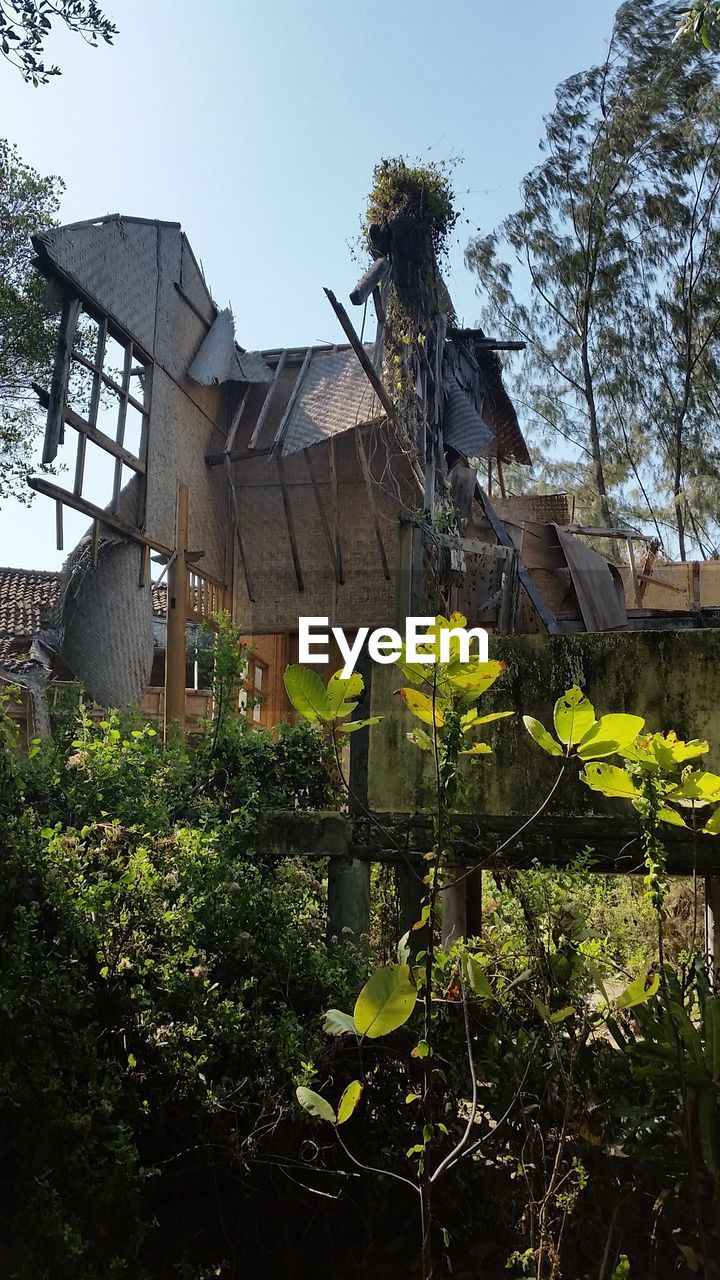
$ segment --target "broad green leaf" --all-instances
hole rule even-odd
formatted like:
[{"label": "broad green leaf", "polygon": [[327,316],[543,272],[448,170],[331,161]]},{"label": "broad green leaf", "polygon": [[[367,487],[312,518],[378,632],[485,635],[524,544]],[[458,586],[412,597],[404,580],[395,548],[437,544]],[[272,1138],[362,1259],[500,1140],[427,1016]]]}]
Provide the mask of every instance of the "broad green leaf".
[{"label": "broad green leaf", "polygon": [[720,807],[718,807],[711,816],[703,828],[703,833],[714,835],[720,834]]},{"label": "broad green leaf", "polygon": [[699,804],[704,805],[720,801],[720,775],[699,769],[689,771],[680,784],[667,792],[667,798],[679,803],[687,805]]},{"label": "broad green leaf", "polygon": [[335,718],[341,718],[350,714],[354,711],[358,701],[363,692],[364,686],[363,679],[359,673],[353,672],[346,680],[342,676],[342,671],[337,671],[330,677],[327,687],[327,697],[331,716]]},{"label": "broad green leaf", "polygon": [[464,958],[467,981],[475,995],[484,999],[494,999],[494,994],[492,988],[484,972],[483,968],[472,954],[468,953]]},{"label": "broad green leaf", "polygon": [[461,749],[459,754],[463,756],[473,756],[491,754],[493,749],[487,744],[483,742],[476,742],[469,748]]},{"label": "broad green leaf", "polygon": [[681,815],[667,806],[661,806],[658,810],[657,815],[658,819],[671,825],[683,827],[687,829],[687,824]]},{"label": "broad green leaf", "polygon": [[323,1097],[312,1090],[303,1086],[298,1086],[296,1090],[296,1097],[299,1104],[312,1115],[329,1122],[335,1125],[337,1121],[334,1109]]},{"label": "broad green leaf", "polygon": [[563,751],[560,745],[551,735],[538,720],[526,714],[523,718],[523,722],[528,732],[538,744],[544,750],[550,755],[558,757],[563,755]]},{"label": "broad green leaf", "polygon": [[627,1009],[644,1003],[656,995],[659,987],[659,974],[652,972],[641,974],[630,983],[621,994],[617,996],[613,1002],[613,1006],[615,1010]]},{"label": "broad green leaf", "polygon": [[641,794],[630,775],[623,769],[617,766],[601,763],[589,762],[580,775],[580,779],[591,789],[608,796],[629,799],[637,799]]},{"label": "broad green leaf", "polygon": [[354,1020],[360,1034],[372,1039],[387,1034],[403,1025],[410,1017],[417,1001],[417,991],[411,980],[409,966],[400,964],[378,969],[371,977],[358,996],[354,1011]]},{"label": "broad green leaf", "polygon": [[461,727],[464,734],[476,727],[515,715],[515,711],[505,711],[492,713],[482,716],[479,715],[476,708],[473,708],[461,717]]},{"label": "broad green leaf", "polygon": [[317,673],[307,667],[299,665],[291,665],[285,670],[284,681],[289,700],[298,712],[311,723],[326,722],[334,717],[330,705],[326,689]]},{"label": "broad green leaf", "polygon": [[351,733],[366,727],[374,725],[380,722],[384,718],[380,716],[373,716],[361,720],[345,722],[337,725],[338,732]]},{"label": "broad green leaf", "polygon": [[336,1009],[330,1009],[324,1014],[323,1029],[327,1035],[338,1036],[350,1033],[358,1034],[357,1028],[351,1015]]},{"label": "broad green leaf", "polygon": [[571,745],[578,744],[595,723],[595,709],[578,686],[574,686],[556,701],[553,716],[555,731],[560,742]]},{"label": "broad green leaf", "polygon": [[644,726],[644,719],[640,716],[621,714],[610,714],[600,718],[584,736],[578,747],[577,753],[580,759],[591,760],[612,754],[634,742]]},{"label": "broad green leaf", "polygon": [[422,729],[416,729],[407,733],[407,739],[412,743],[422,750],[429,751],[433,751],[433,742],[431,737]]},{"label": "broad green leaf", "polygon": [[356,1079],[351,1082],[346,1088],[341,1096],[338,1106],[337,1115],[337,1124],[342,1125],[351,1117],[359,1102],[364,1088],[362,1082]]},{"label": "broad green leaf", "polygon": [[398,692],[411,712],[424,723],[441,727],[444,723],[444,717],[438,696],[433,707],[433,700],[428,695],[417,690],[409,688],[401,688]]}]

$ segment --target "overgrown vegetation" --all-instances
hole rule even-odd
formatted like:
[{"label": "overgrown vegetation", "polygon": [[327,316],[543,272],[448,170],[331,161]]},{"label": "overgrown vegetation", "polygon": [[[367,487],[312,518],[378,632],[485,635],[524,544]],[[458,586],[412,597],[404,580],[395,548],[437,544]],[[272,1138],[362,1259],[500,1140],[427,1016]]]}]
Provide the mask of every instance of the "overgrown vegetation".
[{"label": "overgrown vegetation", "polygon": [[[705,967],[695,921],[688,948],[675,969],[664,954],[668,886],[662,824],[698,827],[713,835],[720,828],[720,776],[696,767],[709,744],[646,732],[642,716],[622,714],[599,715],[577,686],[567,691],[554,706],[554,735],[529,715],[524,726],[540,747],[560,763],[557,778],[539,811],[547,807],[568,768],[578,765],[589,789],[632,802],[641,820],[647,899],[657,927],[655,961],[624,984],[609,942],[591,928],[578,903],[566,897],[568,880],[522,876],[508,868],[495,874],[502,894],[484,937],[468,940],[447,927],[441,906],[471,872],[459,867],[452,816],[461,792],[461,757],[488,757],[492,748],[474,733],[513,711],[479,714],[478,699],[502,675],[502,662],[463,663],[452,649],[449,662],[440,661],[442,632],[465,621],[438,617],[418,662],[401,657],[402,671],[416,685],[398,691],[419,724],[407,737],[431,758],[434,787],[434,843],[416,874],[424,887],[420,917],[398,945],[397,961],[375,969],[357,997],[352,1014],[333,1007],[324,1016],[327,1035],[355,1043],[347,1063],[356,1074],[337,1092],[337,1103],[303,1083],[296,1093],[301,1107],[334,1129],[341,1150],[356,1165],[415,1192],[418,1207],[420,1271],[424,1280],[452,1270],[452,1187],[470,1164],[472,1183],[490,1169],[510,1171],[520,1184],[525,1247],[510,1251],[506,1267],[547,1280],[574,1273],[573,1217],[588,1231],[582,1200],[599,1154],[618,1150],[640,1162],[633,1175],[647,1188],[660,1143],[656,1117],[669,1123],[668,1104],[685,1134],[684,1153],[672,1176],[686,1186],[690,1214],[672,1229],[675,1244],[692,1269],[711,1274],[718,1243],[715,1211],[720,1189],[720,998]],[[286,690],[297,709],[312,723],[324,725],[332,740],[359,726],[350,719],[363,689],[359,676],[333,677],[326,691],[313,671],[295,667],[286,672]],[[616,1221],[625,1200],[603,1186],[606,1240],[594,1239],[600,1277],[626,1275],[645,1260],[634,1247],[622,1253],[623,1228]],[[390,1070],[407,1116],[393,1147],[372,1125],[388,1087]],[[393,1067],[378,1059],[376,1042],[394,1037]],[[366,1150],[361,1119],[364,1113],[378,1153]],[[359,1156],[348,1145],[353,1127],[364,1148]],[[658,1259],[653,1255],[647,1275],[658,1275]],[[648,1109],[642,1109],[637,1087],[644,1088]],[[496,858],[514,842],[512,836],[495,851]]]},{"label": "overgrown vegetation", "polygon": [[[410,666],[405,701],[418,720],[412,742],[439,765],[434,850],[418,871],[430,896],[414,930],[396,946],[391,916],[369,950],[343,938],[328,950],[322,863],[269,857],[257,835],[267,808],[337,804],[341,749],[360,690],[357,676],[324,687],[307,671],[288,678],[293,697],[311,723],[270,736],[226,715],[188,749],[162,745],[153,730],[113,714],[97,724],[82,704],[63,710],[52,739],[18,753],[8,716],[2,715],[0,967],[1,1254],[3,1273],[21,1280],[237,1276],[417,1275],[417,1199],[423,1200],[424,1274],[511,1276],[659,1279],[687,1264],[709,1277],[717,1254],[718,1006],[692,925],[661,955],[668,929],[659,812],[665,807],[705,823],[719,796],[720,780],[696,767],[707,745],[650,736],[631,742],[642,722],[632,717],[597,717],[577,690],[556,707],[555,736],[531,721],[527,726],[564,769],[581,766],[592,784],[621,791],[644,812],[649,878],[639,925],[627,881],[612,902],[588,873],[496,870],[487,878],[482,938],[443,941],[436,907],[451,886],[459,752],[488,758],[478,695],[502,674],[498,663],[437,673],[438,684]],[[243,670],[227,625],[217,644],[216,678],[231,689]],[[294,1090],[326,1119],[328,1136],[295,1106]]]}]

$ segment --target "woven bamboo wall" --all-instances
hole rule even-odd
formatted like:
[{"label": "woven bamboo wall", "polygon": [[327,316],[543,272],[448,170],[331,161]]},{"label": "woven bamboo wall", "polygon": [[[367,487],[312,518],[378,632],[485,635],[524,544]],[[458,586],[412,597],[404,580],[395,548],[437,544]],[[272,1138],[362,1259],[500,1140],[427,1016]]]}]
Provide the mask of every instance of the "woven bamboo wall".
[{"label": "woven bamboo wall", "polygon": [[[234,615],[249,632],[297,632],[299,616],[327,616],[332,624],[352,630],[360,626],[393,625],[397,622],[400,524],[401,506],[391,492],[392,482],[383,473],[387,455],[381,431],[368,441],[368,452],[374,455],[372,465],[380,524],[391,580],[384,577],[370,506],[352,432],[337,439],[338,512],[344,583],[337,583],[326,538],[304,455],[292,455],[283,461],[301,563],[304,591],[298,591],[276,460],[264,457],[235,464],[243,533],[256,600],[249,600],[237,547],[234,574]],[[313,450],[313,463],[325,512],[331,524],[332,499],[327,447],[317,445]],[[402,458],[393,459],[394,480],[406,502],[420,504],[420,495],[413,489]]]}]

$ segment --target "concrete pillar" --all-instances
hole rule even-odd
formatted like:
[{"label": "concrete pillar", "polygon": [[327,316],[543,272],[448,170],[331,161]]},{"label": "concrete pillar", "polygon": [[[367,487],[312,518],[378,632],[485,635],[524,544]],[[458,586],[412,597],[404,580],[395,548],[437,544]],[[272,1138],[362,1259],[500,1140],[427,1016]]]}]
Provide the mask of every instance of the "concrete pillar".
[{"label": "concrete pillar", "polygon": [[720,971],[720,877],[708,875],[705,879],[705,896],[706,900],[705,913],[705,928],[706,950],[712,963],[714,984],[718,986],[718,975]]},{"label": "concrete pillar", "polygon": [[341,815],[334,815],[325,819],[319,853],[328,855],[328,942],[345,937],[358,941],[362,935],[368,935],[370,926],[370,861],[351,858],[348,846],[348,824]]}]

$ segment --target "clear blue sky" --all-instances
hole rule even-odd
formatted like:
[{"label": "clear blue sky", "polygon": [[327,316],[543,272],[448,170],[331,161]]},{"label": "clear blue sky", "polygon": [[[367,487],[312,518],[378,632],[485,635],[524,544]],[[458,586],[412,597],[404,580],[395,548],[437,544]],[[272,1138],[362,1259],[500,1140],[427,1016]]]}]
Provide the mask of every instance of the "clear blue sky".
[{"label": "clear blue sky", "polygon": [[[38,171],[62,175],[67,187],[60,215],[65,222],[115,212],[180,221],[201,263],[216,301],[234,309],[238,339],[247,348],[339,340],[340,331],[321,290],[326,284],[345,299],[360,271],[351,256],[374,165],[385,154],[440,159],[461,156],[454,180],[463,212],[447,278],[458,314],[469,324],[478,318],[473,279],[462,265],[462,250],[475,230],[487,231],[516,206],[521,178],[539,160],[538,143],[557,82],[603,57],[616,0],[292,0],[109,0],[102,6],[121,30],[114,45],[93,50],[58,29],[47,49],[64,74],[46,87],[32,89],[3,60],[0,70],[1,130]],[[0,564],[42,568],[58,568],[64,557],[54,549],[54,505],[38,496],[29,512],[10,502],[0,510]],[[67,513],[66,552],[86,526],[84,518]]]}]

